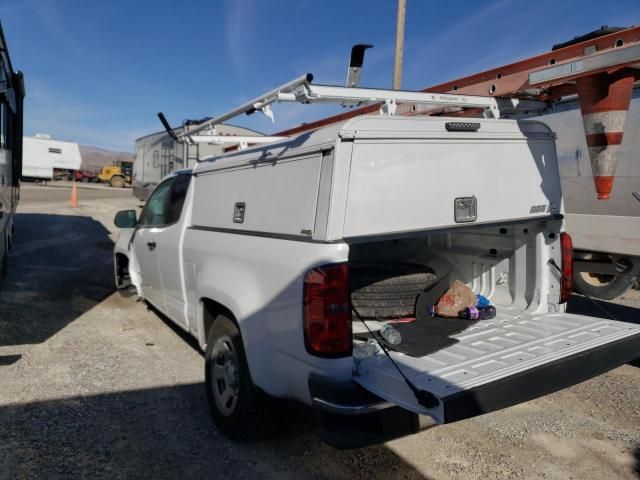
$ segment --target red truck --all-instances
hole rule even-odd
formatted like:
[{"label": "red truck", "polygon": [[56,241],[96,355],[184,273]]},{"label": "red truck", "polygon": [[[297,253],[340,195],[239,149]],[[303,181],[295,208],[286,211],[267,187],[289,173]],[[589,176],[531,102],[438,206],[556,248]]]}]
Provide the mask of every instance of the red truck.
[{"label": "red truck", "polygon": [[85,171],[77,170],[73,172],[72,179],[76,179],[74,180],[84,182],[86,183],[91,182],[95,183],[98,182],[98,177],[96,173],[89,172]]}]

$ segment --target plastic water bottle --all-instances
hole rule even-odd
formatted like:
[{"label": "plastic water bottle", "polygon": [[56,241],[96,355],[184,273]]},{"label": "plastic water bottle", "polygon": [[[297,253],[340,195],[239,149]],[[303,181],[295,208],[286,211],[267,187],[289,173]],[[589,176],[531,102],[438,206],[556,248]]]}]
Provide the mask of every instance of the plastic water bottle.
[{"label": "plastic water bottle", "polygon": [[362,343],[354,344],[353,352],[353,356],[358,360],[364,360],[378,354],[382,353],[382,349],[378,343],[375,339],[370,338],[366,342]]},{"label": "plastic water bottle", "polygon": [[401,343],[402,339],[401,335],[391,324],[387,324],[382,327],[380,331],[380,335],[384,338],[385,341],[391,345],[397,345]]},{"label": "plastic water bottle", "polygon": [[482,307],[471,307],[459,312],[458,318],[469,320],[481,320],[492,319],[496,317],[497,312],[495,306],[486,306]]}]

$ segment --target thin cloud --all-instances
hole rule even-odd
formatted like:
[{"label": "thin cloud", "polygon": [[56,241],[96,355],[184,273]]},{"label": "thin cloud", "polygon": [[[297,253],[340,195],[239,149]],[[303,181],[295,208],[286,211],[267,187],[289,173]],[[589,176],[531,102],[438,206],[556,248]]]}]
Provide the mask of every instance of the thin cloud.
[{"label": "thin cloud", "polygon": [[29,10],[29,6],[25,4],[15,4],[11,5],[0,5],[0,15],[4,16],[22,12]]},{"label": "thin cloud", "polygon": [[[504,42],[502,35],[495,35],[499,31],[495,20],[504,16],[505,11],[511,4],[513,0],[501,0],[490,4],[478,11],[470,14],[452,25],[452,27],[438,34],[427,37],[421,36],[407,43],[405,50],[404,68],[406,81],[416,88],[422,88],[432,81],[446,80],[452,73],[444,70],[438,65],[445,55],[452,71],[468,70],[469,63],[465,65],[450,54],[453,45],[457,45],[461,42],[468,42],[470,33],[483,31],[489,28],[494,34],[495,42]],[[470,44],[466,44],[463,54],[468,53]],[[488,52],[493,45],[486,45],[486,49]],[[420,78],[419,83],[415,86],[416,78]],[[439,66],[434,71],[434,65]]]},{"label": "thin cloud", "polygon": [[72,35],[69,28],[69,23],[60,13],[58,9],[58,3],[54,0],[30,0],[26,4],[38,19],[49,33],[67,46],[72,48],[77,51],[81,51],[81,42]]},{"label": "thin cloud", "polygon": [[[484,28],[490,28],[492,24],[495,24],[496,15],[511,4],[513,0],[502,0],[489,4],[484,8],[465,17],[461,20],[453,24],[451,28],[435,36],[430,36],[428,42],[424,42],[424,39],[419,39],[420,45],[416,50],[419,55],[441,50],[443,45],[448,44],[451,40],[468,38],[468,33],[485,26]],[[412,42],[412,46],[416,47],[415,42]]]},{"label": "thin cloud", "polygon": [[255,29],[256,10],[257,6],[253,0],[227,0],[224,5],[225,29],[225,37],[232,63],[237,74],[248,70],[250,46],[253,38],[253,32]]},{"label": "thin cloud", "polygon": [[150,124],[145,128],[128,128],[117,122],[105,120],[105,112],[96,105],[74,101],[49,88],[46,83],[36,78],[30,78],[28,96],[25,105],[25,134],[47,133],[56,139],[71,141],[86,145],[91,145],[119,151],[133,151],[134,139],[159,129],[157,124]]}]

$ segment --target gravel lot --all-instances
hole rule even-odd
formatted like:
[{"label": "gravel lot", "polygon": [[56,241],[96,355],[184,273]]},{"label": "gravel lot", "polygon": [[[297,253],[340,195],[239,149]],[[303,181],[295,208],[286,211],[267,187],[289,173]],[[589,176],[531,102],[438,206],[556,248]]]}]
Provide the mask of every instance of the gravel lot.
[{"label": "gravel lot", "polygon": [[[240,446],[223,438],[208,417],[203,382],[203,357],[194,344],[141,303],[114,293],[112,282],[113,213],[139,204],[128,189],[80,189],[80,208],[68,208],[69,188],[29,185],[23,188],[15,245],[10,258],[10,273],[0,293],[0,479],[31,478],[63,479],[72,478],[408,478],[562,478],[640,478],[640,367],[629,364],[569,389],[506,410],[430,430],[375,447],[354,451],[338,451],[317,440],[308,410],[293,405],[283,420],[283,431],[269,441]],[[570,303],[571,311],[599,316],[612,315],[620,320],[640,321],[640,292],[632,292],[615,302],[591,302],[575,296]]]}]

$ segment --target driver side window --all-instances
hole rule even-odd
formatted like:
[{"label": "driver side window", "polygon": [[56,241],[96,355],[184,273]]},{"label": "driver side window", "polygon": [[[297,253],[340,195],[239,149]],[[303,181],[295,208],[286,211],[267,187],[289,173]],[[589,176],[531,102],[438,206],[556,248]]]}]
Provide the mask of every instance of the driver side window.
[{"label": "driver side window", "polygon": [[142,227],[159,226],[167,225],[168,201],[170,196],[173,183],[176,178],[171,178],[159,185],[148,200],[141,214],[138,225]]}]

